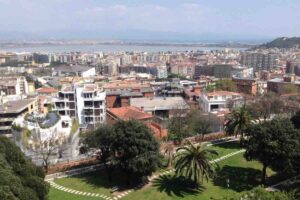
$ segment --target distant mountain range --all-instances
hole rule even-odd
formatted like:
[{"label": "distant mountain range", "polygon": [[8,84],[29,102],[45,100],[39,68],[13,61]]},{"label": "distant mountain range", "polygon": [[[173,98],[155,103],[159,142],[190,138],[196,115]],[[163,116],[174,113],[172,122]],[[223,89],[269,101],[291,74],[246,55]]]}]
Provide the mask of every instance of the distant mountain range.
[{"label": "distant mountain range", "polygon": [[300,37],[291,37],[289,38],[285,37],[281,37],[272,41],[261,45],[256,47],[257,48],[292,48],[298,46],[299,48],[300,44]]}]

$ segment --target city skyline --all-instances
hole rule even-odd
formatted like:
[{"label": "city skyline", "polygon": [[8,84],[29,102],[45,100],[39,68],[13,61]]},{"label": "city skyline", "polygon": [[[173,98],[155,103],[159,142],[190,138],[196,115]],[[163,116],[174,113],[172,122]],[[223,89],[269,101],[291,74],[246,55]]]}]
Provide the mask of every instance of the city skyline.
[{"label": "city skyline", "polygon": [[0,33],[1,39],[28,38],[39,38],[62,39],[70,38],[75,39],[132,39],[143,40],[152,39],[157,40],[161,39],[186,40],[212,40],[217,39],[222,40],[241,40],[250,39],[267,40],[282,36],[296,36],[300,34],[299,23],[296,19],[300,18],[300,14],[296,11],[300,8],[300,2],[293,0],[257,1],[259,0],[243,2],[235,0],[224,1],[198,1],[192,0],[182,1],[176,0],[172,1],[168,0],[164,1],[115,1],[79,0],[75,2],[68,0],[39,1],[35,0],[0,0],[0,17],[7,20],[2,20],[1,24]]}]

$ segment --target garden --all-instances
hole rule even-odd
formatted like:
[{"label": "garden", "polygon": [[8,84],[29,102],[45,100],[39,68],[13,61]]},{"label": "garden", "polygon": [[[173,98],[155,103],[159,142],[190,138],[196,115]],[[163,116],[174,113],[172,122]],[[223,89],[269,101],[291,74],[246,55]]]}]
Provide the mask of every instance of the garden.
[{"label": "garden", "polygon": [[[59,190],[52,187],[50,190],[50,200],[59,199],[63,198],[67,200],[96,199],[102,195],[111,199],[116,198],[125,192],[132,189],[133,191],[121,198],[130,200],[139,199],[185,199],[223,199],[226,197],[231,197],[241,192],[250,190],[260,184],[260,178],[262,165],[256,161],[246,161],[242,152],[232,156],[218,162],[216,166],[216,175],[207,182],[205,181],[197,188],[187,187],[188,182],[172,173],[163,174],[167,169],[160,169],[159,172],[161,175],[155,179],[141,187],[128,188],[125,183],[125,175],[118,171],[113,174],[111,182],[109,181],[105,170],[93,172],[71,177],[53,180],[56,184],[76,191],[86,192],[86,195],[74,194]],[[211,160],[213,160],[241,150],[239,142],[233,141],[234,142],[223,143],[209,146],[208,148],[218,152],[218,156],[214,156]],[[275,174],[272,170],[268,170],[267,173],[269,177]],[[99,194],[98,197],[87,196],[88,193],[93,194]],[[119,190],[112,192],[115,187],[119,187]]]}]

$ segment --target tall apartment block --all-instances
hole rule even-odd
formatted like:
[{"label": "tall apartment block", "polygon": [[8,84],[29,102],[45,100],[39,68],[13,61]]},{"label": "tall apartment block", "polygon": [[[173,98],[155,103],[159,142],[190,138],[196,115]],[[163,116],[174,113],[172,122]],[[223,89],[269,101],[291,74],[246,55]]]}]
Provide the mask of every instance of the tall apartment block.
[{"label": "tall apartment block", "polygon": [[247,67],[251,67],[255,70],[253,71],[264,70],[269,70],[273,69],[277,66],[278,56],[277,54],[273,53],[266,53],[248,52],[243,53],[241,59],[241,64],[247,66]]},{"label": "tall apartment block", "polygon": [[28,94],[28,84],[26,78],[23,76],[20,76],[16,77],[0,77],[0,95],[15,95]]},{"label": "tall apartment block", "polygon": [[59,93],[58,91],[58,96],[54,98],[53,102],[54,102],[54,110],[58,111],[59,115],[68,115],[73,118],[78,118],[79,124],[84,125],[94,125],[104,123],[106,119],[106,103],[105,101],[106,97],[106,93],[103,89],[99,88],[94,84],[85,84],[83,85],[64,85]]}]

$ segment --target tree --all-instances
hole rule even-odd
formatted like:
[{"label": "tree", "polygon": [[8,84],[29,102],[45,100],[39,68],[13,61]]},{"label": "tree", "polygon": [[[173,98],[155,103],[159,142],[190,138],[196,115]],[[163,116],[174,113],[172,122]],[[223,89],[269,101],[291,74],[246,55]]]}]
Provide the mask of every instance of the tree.
[{"label": "tree", "polygon": [[190,136],[188,122],[189,122],[189,118],[187,114],[185,109],[185,105],[177,105],[177,109],[174,111],[173,115],[168,124],[169,138],[169,139],[179,143],[181,143],[184,138],[188,136]]},{"label": "tree", "polygon": [[284,102],[274,93],[268,93],[260,97],[254,102],[247,105],[247,108],[252,117],[259,120],[261,118],[263,118],[265,120],[271,117],[272,114],[278,114],[282,112],[284,106]]},{"label": "tree", "polygon": [[42,164],[45,171],[47,173],[50,165],[50,161],[53,156],[58,156],[56,157],[61,158],[64,151],[65,151],[65,147],[63,147],[63,141],[59,138],[58,137],[59,134],[53,132],[53,133],[44,138],[41,137],[40,133],[37,133],[35,139],[35,143],[33,147],[33,151],[39,156],[40,156],[43,162]]},{"label": "tree", "polygon": [[210,84],[206,86],[205,91],[208,92],[213,92],[215,90],[215,86],[216,85]]},{"label": "tree", "polygon": [[215,89],[218,90],[228,91],[235,92],[237,91],[237,87],[235,83],[232,80],[226,79],[222,80],[218,80],[215,85]]},{"label": "tree", "polygon": [[225,128],[225,132],[230,135],[235,135],[236,137],[240,134],[242,138],[243,136],[245,131],[251,122],[251,117],[248,111],[245,106],[244,104],[242,107],[235,109],[226,117]]},{"label": "tree", "polygon": [[88,145],[86,147],[98,149],[100,150],[98,158],[104,165],[108,175],[109,180],[113,179],[111,178],[113,167],[111,160],[112,162],[113,156],[113,152],[112,150],[115,139],[115,133],[112,127],[107,125],[103,125],[99,127],[95,131],[88,133],[85,135],[84,144]]},{"label": "tree", "polygon": [[248,137],[243,141],[246,151],[244,155],[247,160],[257,160],[262,163],[263,166],[261,180],[263,184],[265,184],[266,172],[267,167],[271,167],[275,171],[292,173],[293,169],[291,162],[295,153],[295,149],[297,149],[297,140],[294,139],[297,133],[289,119],[283,118],[274,118],[273,120],[251,125],[246,131]]},{"label": "tree", "polygon": [[296,114],[291,118],[291,120],[293,124],[296,129],[300,129],[300,110],[298,110]]},{"label": "tree", "polygon": [[46,200],[49,190],[49,186],[44,180],[44,173],[42,168],[36,166],[30,161],[25,158],[25,156],[16,145],[7,138],[2,136],[0,136],[0,186],[0,199],[7,200]]},{"label": "tree", "polygon": [[142,180],[153,173],[160,165],[160,158],[159,144],[154,137],[153,134],[147,126],[141,122],[131,120],[127,121],[118,121],[113,127],[105,126],[100,127],[95,131],[86,135],[85,143],[91,148],[100,149],[99,159],[111,169],[112,167],[121,169],[127,176],[127,183],[130,184],[130,179],[137,179]]},{"label": "tree", "polygon": [[127,181],[130,185],[130,178],[133,176],[140,179],[143,179],[152,174],[160,165],[160,157],[159,144],[154,137],[153,134],[147,126],[140,122],[132,120],[128,121],[120,121],[114,125],[114,130],[116,135],[113,144],[115,164],[123,170],[127,175]]},{"label": "tree", "polygon": [[295,85],[290,83],[288,84],[283,85],[281,93],[284,94],[298,93],[298,87]]},{"label": "tree", "polygon": [[197,110],[196,111],[192,111],[188,116],[188,125],[193,133],[196,135],[198,134],[201,135],[203,141],[205,135],[211,132],[212,130],[212,119],[207,115],[205,115]]},{"label": "tree", "polygon": [[209,158],[213,155],[217,155],[217,152],[213,150],[206,149],[205,146],[201,145],[194,145],[190,142],[188,140],[188,145],[186,146],[181,147],[177,149],[177,153],[175,157],[175,173],[179,176],[183,176],[194,183],[195,186],[199,186],[199,184],[203,181],[204,177],[208,182],[208,179],[212,177],[214,173],[214,169],[213,168],[212,163],[210,163]]}]

